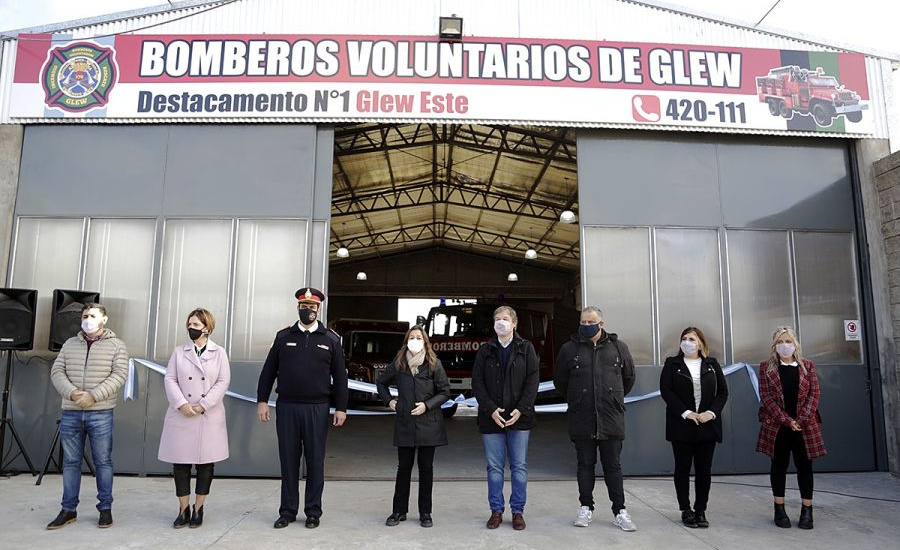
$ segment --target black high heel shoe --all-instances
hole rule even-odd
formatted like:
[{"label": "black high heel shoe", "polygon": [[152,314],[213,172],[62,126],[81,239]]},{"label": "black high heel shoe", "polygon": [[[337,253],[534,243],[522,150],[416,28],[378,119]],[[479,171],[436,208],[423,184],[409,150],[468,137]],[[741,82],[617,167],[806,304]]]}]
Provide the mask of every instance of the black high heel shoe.
[{"label": "black high heel shoe", "polygon": [[199,509],[194,505],[194,509],[190,519],[189,528],[197,528],[201,526],[203,522],[203,516],[204,508],[202,505]]},{"label": "black high heel shoe", "polygon": [[189,524],[191,520],[191,513],[190,506],[183,509],[176,518],[173,523],[173,527],[176,529],[182,528]]}]

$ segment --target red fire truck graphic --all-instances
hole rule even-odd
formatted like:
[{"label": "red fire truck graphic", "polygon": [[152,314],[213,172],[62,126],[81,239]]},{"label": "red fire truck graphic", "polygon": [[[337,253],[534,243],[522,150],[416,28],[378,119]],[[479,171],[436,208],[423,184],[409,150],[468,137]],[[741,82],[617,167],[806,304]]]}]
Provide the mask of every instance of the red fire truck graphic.
[{"label": "red fire truck graphic", "polygon": [[755,77],[759,101],[767,103],[770,114],[788,119],[792,118],[794,113],[813,117],[817,125],[824,127],[830,126],[835,116],[844,115],[850,122],[860,122],[867,105],[860,103],[860,96],[856,92],[846,89],[835,77],[824,74],[824,70],[820,67],[813,71],[795,66],[786,66],[771,69],[766,76]]}]

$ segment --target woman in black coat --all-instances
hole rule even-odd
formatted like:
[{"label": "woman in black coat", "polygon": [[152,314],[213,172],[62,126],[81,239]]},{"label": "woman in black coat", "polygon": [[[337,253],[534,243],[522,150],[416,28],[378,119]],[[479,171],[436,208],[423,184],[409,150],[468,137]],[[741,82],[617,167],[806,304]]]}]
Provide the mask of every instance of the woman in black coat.
[{"label": "woman in black coat", "polygon": [[[708,356],[708,347],[702,331],[694,326],[682,330],[680,348],[677,355],[666,359],[660,378],[660,393],[666,404],[666,439],[671,442],[675,461],[674,482],[684,525],[693,528],[707,528],[709,524],[705,515],[711,482],[711,468],[716,444],[722,442],[722,410],[727,400],[728,391],[723,372],[716,359]],[[689,494],[689,480],[692,463],[695,471],[695,503],[692,511]]]},{"label": "woman in black coat", "polygon": [[[414,326],[408,330],[405,340],[406,344],[377,380],[378,393],[384,403],[396,412],[394,443],[398,450],[398,468],[394,492],[392,513],[386,520],[386,526],[395,526],[406,519],[408,509],[412,468],[418,454],[419,487],[418,506],[421,527],[433,527],[432,506],[433,460],[436,446],[447,445],[447,434],[441,407],[450,397],[449,381],[440,361],[436,356],[422,327]],[[389,384],[397,387],[397,397],[390,396]]]}]

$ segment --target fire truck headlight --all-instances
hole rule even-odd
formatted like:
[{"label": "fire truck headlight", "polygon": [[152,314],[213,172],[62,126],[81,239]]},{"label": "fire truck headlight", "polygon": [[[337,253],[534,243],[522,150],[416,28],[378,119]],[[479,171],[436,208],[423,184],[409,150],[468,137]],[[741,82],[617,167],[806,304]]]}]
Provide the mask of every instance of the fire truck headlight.
[{"label": "fire truck headlight", "polygon": [[831,95],[831,99],[833,100],[836,100],[838,96],[836,93],[832,93]]}]

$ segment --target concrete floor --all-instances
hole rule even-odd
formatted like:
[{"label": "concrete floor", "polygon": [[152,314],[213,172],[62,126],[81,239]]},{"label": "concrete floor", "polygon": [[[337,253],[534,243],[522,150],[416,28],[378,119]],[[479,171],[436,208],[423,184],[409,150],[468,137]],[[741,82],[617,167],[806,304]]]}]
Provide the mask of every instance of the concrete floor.
[{"label": "concrete floor", "polygon": [[[397,453],[392,445],[394,424],[392,417],[353,416],[343,428],[329,430],[327,452],[330,460],[326,460],[326,476],[337,480],[393,480],[396,473]],[[450,444],[437,449],[435,459],[435,479],[443,481],[481,480],[485,478],[485,465],[482,442],[476,423],[477,408],[460,408],[459,412],[447,425]],[[531,480],[562,480],[572,478],[577,467],[573,445],[568,437],[566,416],[562,414],[541,415],[538,426],[532,433],[528,456],[529,475]]]},{"label": "concrete floor", "polygon": [[[93,478],[84,477],[78,521],[58,531],[47,531],[44,526],[58,513],[62,476],[50,474],[39,487],[28,474],[0,479],[0,550],[38,549],[91,550],[104,549],[250,549],[289,547],[309,549],[555,549],[590,547],[645,549],[754,549],[780,547],[879,549],[896,548],[900,535],[900,480],[884,473],[818,474],[816,480],[815,530],[781,529],[773,527],[767,475],[715,477],[708,516],[712,528],[701,530],[682,527],[670,478],[626,478],[627,505],[639,530],[628,534],[612,526],[601,479],[595,493],[599,504],[592,526],[578,529],[570,524],[577,510],[576,486],[573,479],[530,482],[526,531],[514,532],[508,522],[493,532],[483,528],[488,515],[484,481],[446,481],[435,483],[434,529],[419,528],[413,496],[411,520],[389,529],[382,524],[389,512],[393,484],[389,481],[326,481],[323,522],[317,530],[306,530],[301,521],[279,531],[271,527],[278,514],[279,480],[264,479],[216,479],[206,506],[206,519],[202,528],[174,530],[170,525],[178,510],[171,478],[117,476],[115,482],[114,527],[104,530],[97,529]],[[796,520],[799,503],[797,490],[788,489],[789,514]]]}]

